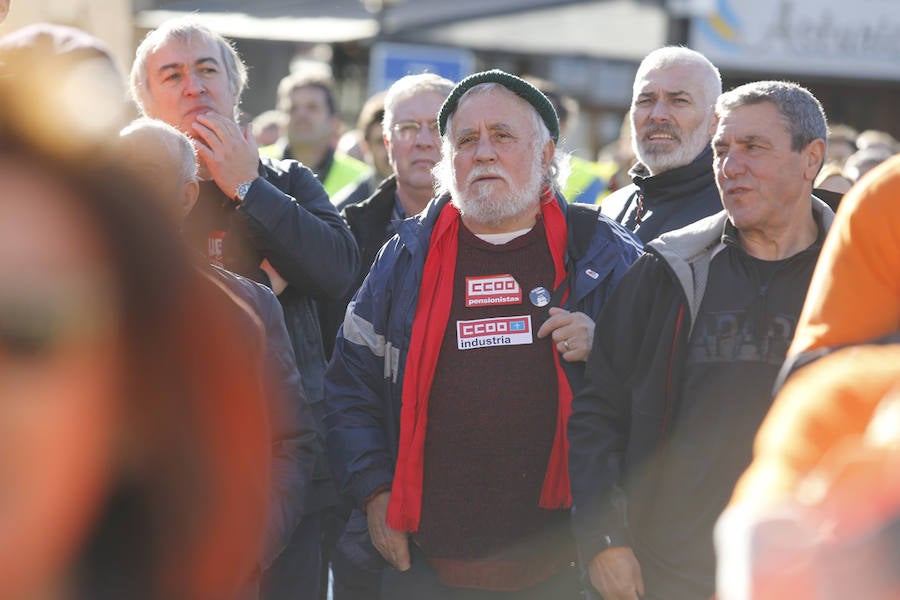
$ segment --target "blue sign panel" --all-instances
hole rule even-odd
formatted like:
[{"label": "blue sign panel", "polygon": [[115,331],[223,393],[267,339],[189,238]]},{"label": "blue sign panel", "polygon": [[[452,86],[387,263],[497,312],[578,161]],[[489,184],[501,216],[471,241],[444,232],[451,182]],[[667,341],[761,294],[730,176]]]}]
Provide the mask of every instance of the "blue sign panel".
[{"label": "blue sign panel", "polygon": [[369,91],[370,95],[386,89],[396,81],[406,75],[425,73],[434,73],[456,82],[473,72],[475,65],[475,56],[471,51],[458,48],[381,42],[373,47],[370,58]]}]

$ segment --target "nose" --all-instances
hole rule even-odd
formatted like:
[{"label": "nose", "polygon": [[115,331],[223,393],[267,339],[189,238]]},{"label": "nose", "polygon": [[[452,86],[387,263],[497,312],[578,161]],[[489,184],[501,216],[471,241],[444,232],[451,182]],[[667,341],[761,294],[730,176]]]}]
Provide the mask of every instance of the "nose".
[{"label": "nose", "polygon": [[670,116],[668,108],[664,101],[655,101],[651,109],[649,117],[651,121],[657,122],[662,121],[668,121]]},{"label": "nose", "polygon": [[185,84],[185,93],[189,95],[201,95],[205,93],[205,87],[199,77],[192,73],[190,73],[185,76],[186,83]]},{"label": "nose", "polygon": [[733,152],[729,152],[719,158],[720,168],[723,175],[726,179],[733,179],[742,174],[745,170],[745,166],[741,160]]},{"label": "nose", "polygon": [[479,136],[475,149],[474,160],[480,162],[492,162],[496,160],[496,151],[489,135],[485,133],[485,134]]}]

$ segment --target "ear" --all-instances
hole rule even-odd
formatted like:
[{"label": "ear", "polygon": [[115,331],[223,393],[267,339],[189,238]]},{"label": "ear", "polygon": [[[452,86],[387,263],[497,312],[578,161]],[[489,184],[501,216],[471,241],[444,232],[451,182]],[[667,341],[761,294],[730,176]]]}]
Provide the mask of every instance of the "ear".
[{"label": "ear", "polygon": [[186,182],[183,186],[182,195],[179,208],[181,218],[185,218],[193,208],[199,197],[199,182],[195,180]]},{"label": "ear", "polygon": [[555,152],[555,144],[552,139],[547,142],[542,150],[541,157],[541,164],[542,170],[545,174],[549,168],[552,162]]},{"label": "ear", "polygon": [[803,157],[804,179],[811,182],[814,181],[823,164],[825,153],[825,142],[821,139],[814,139],[800,152]]},{"label": "ear", "polygon": [[391,145],[390,140],[388,135],[383,133],[382,138],[385,148],[387,157],[389,164],[392,168],[392,170],[396,171],[395,162],[391,150]]},{"label": "ear", "polygon": [[718,125],[719,119],[717,115],[713,111],[709,119],[708,131],[708,135],[711,139],[714,135]]}]

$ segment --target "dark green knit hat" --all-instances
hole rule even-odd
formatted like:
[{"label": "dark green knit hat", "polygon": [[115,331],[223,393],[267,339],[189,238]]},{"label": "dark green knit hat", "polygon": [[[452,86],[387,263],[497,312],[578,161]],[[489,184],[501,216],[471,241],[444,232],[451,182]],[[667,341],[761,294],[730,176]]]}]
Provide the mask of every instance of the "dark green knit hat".
[{"label": "dark green knit hat", "polygon": [[460,97],[467,91],[473,87],[484,83],[497,83],[505,87],[532,105],[538,113],[547,127],[554,142],[558,142],[559,132],[559,120],[553,105],[539,89],[522,79],[518,77],[498,69],[493,69],[468,76],[458,83],[446,99],[441,107],[438,118],[439,131],[442,136],[445,134],[448,118],[456,110]]}]

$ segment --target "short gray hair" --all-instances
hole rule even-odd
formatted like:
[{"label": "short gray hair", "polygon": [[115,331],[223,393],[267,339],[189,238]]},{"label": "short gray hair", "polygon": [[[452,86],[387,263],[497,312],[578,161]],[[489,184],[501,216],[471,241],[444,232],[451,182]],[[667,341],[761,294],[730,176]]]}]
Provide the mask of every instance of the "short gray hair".
[{"label": "short gray hair", "polygon": [[635,78],[633,92],[633,100],[639,92],[637,85],[641,78],[650,71],[677,65],[691,65],[699,67],[704,74],[703,83],[704,103],[711,108],[722,91],[721,75],[717,67],[702,54],[686,47],[680,46],[666,46],[652,51],[643,59],[638,68]]},{"label": "short gray hair", "polygon": [[148,140],[156,140],[162,144],[171,156],[176,157],[179,165],[180,182],[184,183],[198,180],[198,169],[196,153],[192,143],[186,135],[174,127],[160,120],[145,117],[141,117],[133,121],[119,132],[120,138],[131,144],[130,148],[134,154],[138,155],[141,149],[141,144]]},{"label": "short gray hair", "polygon": [[[467,97],[489,92],[495,90],[502,90],[510,95],[528,107],[531,118],[534,137],[534,151],[539,152],[552,139],[550,131],[540,115],[532,104],[501,84],[494,82],[489,82],[476,85],[465,92],[457,101],[458,108]],[[445,132],[441,140],[441,161],[433,168],[437,195],[451,190],[449,185],[452,175],[452,162],[450,158],[453,148],[450,135],[454,113],[448,115]],[[568,155],[556,148],[551,163],[546,174],[544,183],[552,188],[556,193],[561,191],[561,183],[567,178],[569,170]]]},{"label": "short gray hair", "polygon": [[[394,82],[387,91],[384,100],[384,116],[382,120],[383,133],[387,134],[393,124],[395,106],[400,102],[418,94],[431,93],[439,94],[445,98],[449,95],[455,86],[451,80],[432,73],[422,73],[424,74],[408,75],[403,77]],[[437,119],[437,114],[435,114],[435,122]]]},{"label": "short gray hair", "polygon": [[230,41],[192,17],[184,17],[167,21],[157,29],[150,31],[137,48],[130,75],[130,87],[131,95],[141,112],[145,114],[143,100],[149,92],[147,81],[146,63],[148,56],[157,51],[165,44],[173,40],[188,42],[197,36],[206,41],[214,43],[221,51],[224,67],[235,101],[235,119],[238,115],[238,106],[247,82],[247,67]]},{"label": "short gray hair", "polygon": [[821,104],[809,90],[795,83],[782,81],[759,81],[742,85],[721,95],[716,104],[716,114],[719,118],[741,106],[770,102],[776,107],[791,138],[791,149],[796,152],[801,150],[814,140],[820,139],[827,145],[827,120]]}]

